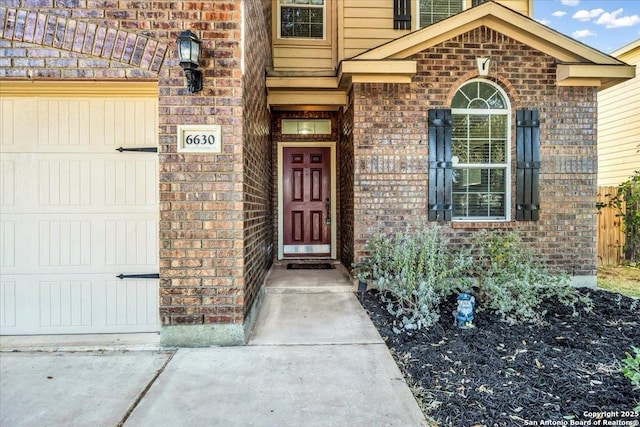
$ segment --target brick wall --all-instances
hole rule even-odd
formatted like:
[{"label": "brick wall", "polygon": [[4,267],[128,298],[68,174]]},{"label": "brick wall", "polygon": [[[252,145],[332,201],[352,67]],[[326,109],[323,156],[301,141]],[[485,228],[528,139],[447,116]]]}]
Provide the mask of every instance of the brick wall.
[{"label": "brick wall", "polygon": [[353,128],[354,118],[353,97],[349,96],[350,104],[340,117],[340,137],[339,141],[340,163],[340,178],[338,190],[340,194],[340,225],[339,234],[341,237],[341,244],[338,251],[339,257],[343,265],[349,269],[354,260],[354,152],[354,147]]},{"label": "brick wall", "polygon": [[[267,183],[271,168],[269,154],[269,115],[265,104],[264,69],[269,62],[270,6],[267,2],[246,2],[245,41],[242,40],[242,2],[237,0],[171,1],[65,0],[4,0],[0,9],[0,78],[46,80],[157,80],[159,101],[160,237],[160,314],[166,343],[192,345],[220,342],[236,343],[244,339],[242,327],[248,309],[254,301],[271,257],[271,189]],[[221,154],[178,154],[176,148],[176,126],[180,124],[217,124],[222,126],[223,141]],[[203,71],[203,90],[195,95],[188,92],[175,50],[175,38],[183,29],[192,29],[202,40],[200,65]],[[200,328],[183,329],[181,325],[200,325]],[[230,325],[229,332],[215,325]]]},{"label": "brick wall", "polygon": [[354,216],[356,220],[354,226],[354,248],[356,262],[364,253],[364,247],[370,235],[378,231],[404,230],[408,224],[415,225],[425,218],[427,201],[427,184],[426,177],[428,172],[427,157],[426,122],[428,103],[414,94],[419,84],[354,84],[354,116],[353,133],[355,162],[354,167]]},{"label": "brick wall", "polygon": [[[244,319],[243,246],[243,143],[241,53],[241,10],[239,2],[213,2],[178,3],[182,10],[171,15],[182,21],[181,26],[196,31],[202,40],[201,50],[203,75],[203,90],[195,94],[188,94],[175,53],[168,55],[159,76],[160,132],[160,248],[161,303],[160,312],[163,325],[169,326],[229,323],[240,324]],[[176,125],[189,123],[222,125],[222,154],[176,154]],[[215,14],[224,19],[213,20]],[[172,329],[184,334],[186,330]]]},{"label": "brick wall", "polygon": [[[597,159],[596,154],[596,89],[592,87],[558,87],[555,83],[556,66],[553,58],[487,28],[481,27],[415,55],[418,65],[418,72],[411,84],[398,85],[368,84],[354,84],[354,137],[355,163],[354,216],[359,219],[355,226],[355,256],[358,260],[365,254],[364,246],[371,233],[424,225],[427,212],[427,109],[449,107],[454,92],[465,82],[477,76],[476,56],[492,57],[489,79],[500,85],[509,96],[512,109],[535,108],[540,109],[541,125],[540,220],[535,222],[483,223],[445,223],[443,230],[453,236],[465,236],[482,227],[520,230],[537,255],[552,269],[565,271],[573,276],[591,276],[595,274],[596,213],[595,207]],[[515,158],[515,121],[512,115],[512,158]],[[516,191],[512,184],[512,201]]]},{"label": "brick wall", "polygon": [[245,2],[246,9],[245,19],[248,24],[245,29],[245,72],[243,82],[243,125],[245,134],[243,150],[244,164],[244,264],[245,270],[244,274],[245,290],[244,312],[245,317],[256,299],[260,287],[271,264],[274,254],[273,236],[272,183],[271,179],[273,166],[270,131],[271,118],[266,104],[264,71],[269,64],[270,40],[270,4],[266,2],[250,2]]}]

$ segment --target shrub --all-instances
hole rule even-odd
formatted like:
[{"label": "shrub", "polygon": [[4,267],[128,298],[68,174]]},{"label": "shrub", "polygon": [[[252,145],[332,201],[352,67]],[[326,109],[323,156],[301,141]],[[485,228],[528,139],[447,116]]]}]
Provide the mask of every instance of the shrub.
[{"label": "shrub", "polygon": [[555,298],[564,305],[572,307],[577,316],[576,305],[580,301],[590,310],[590,300],[586,297],[580,296],[576,289],[570,285],[568,276],[564,274],[551,274],[538,264],[517,233],[513,232],[502,233],[483,231],[476,234],[472,247],[477,283],[478,309],[489,309],[500,315],[501,319],[511,324],[527,322],[532,323],[540,322],[546,313],[539,308],[544,298]]},{"label": "shrub", "polygon": [[413,330],[431,326],[439,320],[439,305],[444,298],[467,284],[464,273],[470,265],[471,259],[465,252],[452,253],[438,226],[430,226],[413,231],[392,235],[376,234],[368,242],[366,248],[369,253],[368,258],[354,265],[358,279],[370,283],[381,291],[380,295],[389,312],[400,320],[401,325],[396,332]]},{"label": "shrub", "polygon": [[504,233],[483,231],[476,233],[470,248],[452,251],[438,226],[431,226],[411,232],[399,233],[394,235],[376,234],[367,243],[368,257],[353,266],[358,279],[367,282],[379,289],[381,298],[389,312],[400,320],[400,326],[396,331],[409,331],[431,326],[439,320],[439,306],[446,297],[456,292],[473,293],[476,297],[478,310],[487,309],[493,311],[510,324],[541,322],[546,313],[539,308],[544,298],[552,298],[573,309],[574,315],[578,315],[577,304],[582,304],[587,311],[591,309],[591,300],[586,296],[582,296],[571,285],[567,274],[551,274],[538,264],[517,233],[511,232]]},{"label": "shrub", "polygon": [[[628,352],[626,358],[622,360],[622,371],[625,377],[629,379],[631,383],[634,387],[640,387],[640,348],[634,347],[632,345],[632,349],[635,355],[636,356],[631,356]],[[640,411],[640,401],[637,406],[633,409],[636,411]]]}]

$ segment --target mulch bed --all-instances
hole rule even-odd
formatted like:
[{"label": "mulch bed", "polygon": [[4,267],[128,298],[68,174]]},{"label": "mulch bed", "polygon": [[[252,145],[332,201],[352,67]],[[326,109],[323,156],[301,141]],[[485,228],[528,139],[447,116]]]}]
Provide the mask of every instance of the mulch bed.
[{"label": "mulch bed", "polygon": [[640,301],[602,290],[580,290],[591,297],[595,307],[591,313],[573,317],[572,310],[552,301],[544,301],[542,308],[548,311],[544,324],[511,326],[498,320],[497,315],[484,311],[475,313],[474,329],[462,330],[454,325],[452,313],[456,306],[455,297],[443,305],[439,323],[432,328],[409,335],[405,333],[397,334],[392,331],[394,320],[381,303],[375,291],[368,291],[359,298],[391,351],[422,406],[425,414],[443,426],[467,427],[472,426],[571,425],[637,425],[639,417],[631,411],[640,399],[640,394],[620,372],[620,362],[633,345],[640,346]]}]

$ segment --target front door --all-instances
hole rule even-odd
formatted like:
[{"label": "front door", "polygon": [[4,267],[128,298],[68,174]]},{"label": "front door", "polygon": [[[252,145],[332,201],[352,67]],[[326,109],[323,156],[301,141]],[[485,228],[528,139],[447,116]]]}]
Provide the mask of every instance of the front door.
[{"label": "front door", "polygon": [[318,256],[331,256],[331,167],[330,163],[331,155],[331,147],[283,147],[283,169],[282,192],[283,214],[282,222],[283,236],[283,253],[285,257]]}]

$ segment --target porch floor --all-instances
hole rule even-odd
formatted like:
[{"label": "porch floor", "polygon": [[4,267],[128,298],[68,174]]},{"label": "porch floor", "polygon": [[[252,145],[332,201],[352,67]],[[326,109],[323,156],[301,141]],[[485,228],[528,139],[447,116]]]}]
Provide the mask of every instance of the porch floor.
[{"label": "porch floor", "polygon": [[[265,284],[265,293],[312,293],[335,292],[352,292],[354,289],[353,281],[349,275],[347,269],[339,262],[323,260],[317,262],[332,264],[336,268],[330,269],[287,270],[287,264],[292,263],[300,263],[299,260],[284,260],[274,263]],[[304,261],[308,263],[312,261]]]}]

